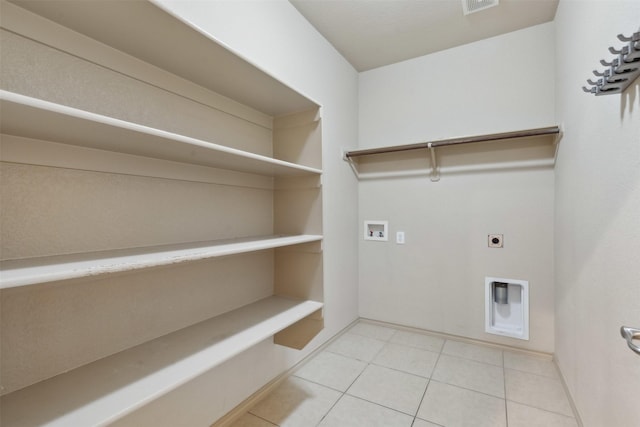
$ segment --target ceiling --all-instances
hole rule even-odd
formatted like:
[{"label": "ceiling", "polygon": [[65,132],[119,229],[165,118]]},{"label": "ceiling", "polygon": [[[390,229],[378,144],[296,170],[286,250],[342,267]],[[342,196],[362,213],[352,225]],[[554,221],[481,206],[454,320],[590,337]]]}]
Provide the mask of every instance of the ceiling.
[{"label": "ceiling", "polygon": [[461,0],[288,0],[358,71],[364,71],[495,36],[551,21],[555,16],[558,0],[499,0],[499,5],[464,16]]}]

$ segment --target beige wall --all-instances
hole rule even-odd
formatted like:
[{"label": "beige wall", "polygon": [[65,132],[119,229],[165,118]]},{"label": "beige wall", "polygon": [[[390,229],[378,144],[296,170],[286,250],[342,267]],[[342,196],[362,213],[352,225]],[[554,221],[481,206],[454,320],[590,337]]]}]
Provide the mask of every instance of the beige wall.
[{"label": "beige wall", "polygon": [[638,425],[637,411],[640,385],[640,357],[630,351],[618,332],[620,325],[640,328],[640,79],[623,94],[597,97],[583,93],[581,87],[594,69],[600,69],[599,60],[613,57],[608,51],[609,46],[621,46],[615,35],[622,33],[628,35],[640,29],[640,2],[561,1],[555,20],[557,37],[557,107],[559,121],[564,123],[566,133],[560,148],[556,170],[555,261],[556,293],[556,358],[586,427],[614,426],[629,427]]},{"label": "beige wall", "polygon": [[[359,189],[359,237],[364,219],[390,220],[390,242],[373,242],[360,239],[360,316],[546,352],[553,352],[553,184],[553,146],[543,146],[530,142],[517,149],[511,145],[497,144],[438,151],[443,173],[440,182],[430,182],[428,175],[428,151],[417,152],[410,161],[403,155],[385,162],[369,162],[360,169],[366,173],[411,169],[414,177],[362,179]],[[462,136],[550,126],[554,124],[553,24],[545,24],[513,33],[362,73],[360,80],[360,148],[402,144]],[[502,277],[526,280],[530,283],[530,341],[524,341],[484,333],[484,276]],[[504,233],[504,249],[487,249],[488,233]],[[394,240],[396,231],[406,232],[406,245],[397,245]]]}]

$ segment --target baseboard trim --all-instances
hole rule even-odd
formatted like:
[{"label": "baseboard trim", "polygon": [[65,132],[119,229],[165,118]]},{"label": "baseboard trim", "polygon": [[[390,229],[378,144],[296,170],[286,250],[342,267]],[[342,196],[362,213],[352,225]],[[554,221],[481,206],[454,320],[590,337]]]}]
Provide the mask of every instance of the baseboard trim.
[{"label": "baseboard trim", "polygon": [[555,367],[566,395],[567,395],[572,411],[578,427],[583,427],[584,425],[579,414],[579,413],[567,384],[567,383],[558,363],[557,359],[554,355],[553,359],[553,363]]},{"label": "baseboard trim", "polygon": [[408,326],[366,318],[360,318],[359,321],[381,326],[386,326],[405,331],[427,334],[445,339],[449,339],[470,344],[477,344],[498,349],[511,351],[549,359],[552,360],[554,354],[529,349],[525,349],[518,347],[470,338],[462,336],[439,332],[421,328]]}]

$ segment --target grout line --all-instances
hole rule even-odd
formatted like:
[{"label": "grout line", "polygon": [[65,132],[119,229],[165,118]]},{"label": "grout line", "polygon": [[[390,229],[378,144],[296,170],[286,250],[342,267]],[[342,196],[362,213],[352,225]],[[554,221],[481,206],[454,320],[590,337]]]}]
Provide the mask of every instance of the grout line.
[{"label": "grout line", "polygon": [[345,392],[341,392],[341,394],[340,396],[329,409],[325,412],[316,425],[317,426],[319,426],[322,422],[333,409],[343,398],[345,396]]},{"label": "grout line", "polygon": [[[438,380],[431,379],[429,383],[434,382],[445,385],[458,388],[460,389],[469,391],[480,394],[497,399],[506,400],[504,397],[501,397],[497,396],[484,392],[464,387],[458,385],[452,384]],[[515,403],[519,403],[521,402],[517,402]]]},{"label": "grout line", "polygon": [[507,400],[520,405],[525,406],[539,410],[556,415],[565,416],[563,417],[574,419],[577,423],[577,419],[573,416],[554,411],[527,403],[511,399],[507,399]]},{"label": "grout line", "polygon": [[409,413],[387,406],[383,404],[366,399],[364,398],[346,393],[344,394],[348,396],[362,401],[367,402],[380,407],[391,410],[400,414],[406,415],[410,417],[414,417]]},{"label": "grout line", "polygon": [[[347,392],[360,377],[367,368],[371,363],[371,362],[344,355],[344,354],[337,353],[327,349],[325,351],[347,358],[361,362],[365,363],[366,365],[362,370],[350,384],[346,387],[345,391],[336,390],[342,393],[340,396],[329,409],[321,418],[318,424],[319,425],[333,409],[343,398],[346,395],[353,397],[356,397],[347,394]],[[356,325],[360,323],[360,320],[358,319],[341,331],[340,336],[341,337],[345,335],[351,331]],[[330,342],[334,341],[339,337],[335,336]],[[355,335],[362,336],[356,333],[350,332]],[[313,354],[314,359],[318,354]],[[327,342],[326,348],[330,345]],[[383,346],[380,351],[384,348],[384,344]],[[318,384],[327,387],[326,385]]]},{"label": "grout line", "polygon": [[437,352],[438,356],[431,372],[426,386],[416,412],[412,425],[415,424],[415,420],[417,419],[417,416],[426,396],[426,393],[431,384],[433,380],[432,377],[434,374],[437,368],[439,362],[442,355],[442,351],[446,342],[446,340],[444,340],[440,349],[440,352]]},{"label": "grout line", "polygon": [[[424,401],[424,399],[426,395],[427,390],[429,387],[431,383],[431,378],[429,378],[427,382],[427,384],[424,391],[423,390],[422,396],[418,405],[416,412],[414,416],[414,421],[413,419],[412,425],[412,427],[416,420],[420,409]],[[434,371],[435,369],[435,364],[434,366]]]},{"label": "grout line", "polygon": [[[513,400],[509,399],[507,400],[510,401],[514,403],[519,405],[524,406],[535,409],[539,411],[540,411],[570,419],[572,419],[578,422],[575,418],[575,417],[561,413],[542,408],[528,404]],[[577,424],[581,427],[583,426],[579,424]]]},{"label": "grout line", "polygon": [[387,342],[390,344],[407,347],[414,349],[431,352],[433,353],[440,354],[441,350],[428,349],[423,347],[419,347],[417,346],[404,343],[393,342],[389,341],[391,342]]},{"label": "grout line", "polygon": [[[294,377],[300,380],[320,386],[324,388],[327,388],[334,391],[343,394],[346,392],[341,390],[325,384],[320,383],[316,381],[296,375],[297,374],[292,374],[291,377]],[[352,385],[350,383],[349,387]]]},{"label": "grout line", "polygon": [[370,362],[369,364],[378,367],[391,370],[400,373],[413,376],[424,379],[430,379],[430,376],[425,375],[421,375],[411,372],[405,371],[400,369],[379,364],[379,363]]},{"label": "grout line", "polygon": [[[395,411],[396,412],[410,416],[412,415],[394,408],[389,407],[379,403],[371,401],[361,397],[349,394],[348,391],[357,381],[368,367],[373,366],[389,369],[393,371],[415,376],[422,379],[427,379],[427,387],[429,382],[429,378],[422,377],[418,375],[376,364],[373,362],[376,358],[383,350],[390,341],[392,337],[396,334],[397,330],[395,330],[391,336],[385,341],[370,337],[366,336],[365,337],[378,340],[379,341],[384,342],[384,344],[375,354],[370,361],[363,361],[367,364],[365,367],[356,378],[349,386],[343,394],[372,404]],[[416,408],[416,415],[419,408],[421,401]],[[355,335],[364,336],[359,334],[353,333]],[[415,422],[415,413],[413,416]],[[425,389],[426,392],[426,386]]]},{"label": "grout line", "polygon": [[[558,382],[562,382],[561,378],[559,376],[553,377],[545,375],[520,369],[513,368],[509,367],[509,368],[505,367],[505,370],[509,370],[514,371],[539,377]],[[565,392],[566,394],[566,389]]]},{"label": "grout line", "polygon": [[475,360],[477,359],[472,359],[468,357],[457,355],[450,354],[446,353],[442,353],[444,356],[458,359],[466,361],[473,362],[480,364],[498,368],[503,368],[504,370],[504,366],[486,362]]},{"label": "grout line", "polygon": [[258,415],[251,412],[247,412],[247,414],[249,414],[268,423],[269,424],[276,427],[279,427],[279,425],[272,422],[267,419],[264,418]]}]

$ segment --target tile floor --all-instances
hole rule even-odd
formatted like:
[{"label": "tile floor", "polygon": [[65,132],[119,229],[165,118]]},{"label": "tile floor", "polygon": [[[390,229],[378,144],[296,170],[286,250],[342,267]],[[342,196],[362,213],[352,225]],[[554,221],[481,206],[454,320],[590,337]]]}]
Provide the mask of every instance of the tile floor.
[{"label": "tile floor", "polygon": [[445,339],[425,333],[412,332],[360,321],[296,371],[273,391],[234,423],[232,427],[271,427],[275,426],[308,427],[397,427],[471,426],[476,427],[578,427],[569,402],[554,365],[550,360],[515,352]]}]

